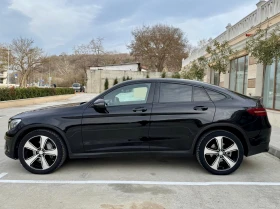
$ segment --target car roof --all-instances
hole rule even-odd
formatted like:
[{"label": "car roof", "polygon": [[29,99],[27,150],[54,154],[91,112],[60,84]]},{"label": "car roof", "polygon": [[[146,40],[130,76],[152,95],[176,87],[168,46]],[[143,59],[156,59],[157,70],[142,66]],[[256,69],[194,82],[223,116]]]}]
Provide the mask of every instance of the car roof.
[{"label": "car roof", "polygon": [[228,89],[218,86],[203,82],[199,81],[191,80],[187,79],[183,79],[167,78],[147,78],[143,79],[140,79],[124,81],[123,83],[127,83],[142,82],[160,82],[177,83],[187,84],[201,86],[207,88],[208,88],[219,91],[229,94],[231,94],[231,93]]}]

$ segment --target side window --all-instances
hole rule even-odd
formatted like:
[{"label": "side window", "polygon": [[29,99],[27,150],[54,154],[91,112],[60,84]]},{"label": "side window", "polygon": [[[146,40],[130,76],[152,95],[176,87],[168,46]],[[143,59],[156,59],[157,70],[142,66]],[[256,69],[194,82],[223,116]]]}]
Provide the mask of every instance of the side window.
[{"label": "side window", "polygon": [[192,100],[192,86],[178,84],[162,83],[161,82],[160,89],[160,96],[159,101],[160,103],[177,102],[191,102]]},{"label": "side window", "polygon": [[203,88],[198,87],[194,87],[194,91],[193,95],[194,93],[193,97],[195,102],[210,101],[210,99],[206,92]]},{"label": "side window", "polygon": [[138,104],[142,104],[146,103],[148,98],[150,87],[151,87],[151,83],[142,83],[140,84],[136,84],[124,86],[117,89],[105,95],[104,98],[105,101],[107,106],[114,106],[125,105]]},{"label": "side window", "polygon": [[210,90],[207,89],[207,92],[210,97],[212,101],[217,101],[222,100],[226,98],[226,96],[220,93]]}]

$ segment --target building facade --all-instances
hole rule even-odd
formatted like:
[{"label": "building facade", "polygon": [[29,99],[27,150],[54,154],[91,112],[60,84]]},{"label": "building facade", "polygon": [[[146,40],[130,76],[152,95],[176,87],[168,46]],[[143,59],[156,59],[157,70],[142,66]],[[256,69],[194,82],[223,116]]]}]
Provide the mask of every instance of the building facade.
[{"label": "building facade", "polygon": [[[254,34],[259,27],[263,29],[269,27],[268,33],[280,24],[280,0],[272,0],[266,1],[260,0],[256,5],[257,7],[255,11],[254,11],[234,25],[228,24],[225,31],[208,44],[211,45],[215,39],[216,40],[221,43],[222,42],[227,41],[233,50],[237,51],[237,55],[230,61],[228,69],[226,73],[220,75],[220,80],[218,73],[208,68],[205,73],[204,81],[213,84],[218,85],[249,96],[262,96],[264,105],[267,109],[267,110],[271,124],[280,127],[280,60],[276,60],[272,65],[266,66],[266,70],[262,64],[258,64],[255,58],[253,57],[245,50],[246,42],[248,38],[247,34]],[[182,69],[193,61],[202,56],[207,57],[206,49],[207,45],[195,51],[186,59],[182,60]]]}]

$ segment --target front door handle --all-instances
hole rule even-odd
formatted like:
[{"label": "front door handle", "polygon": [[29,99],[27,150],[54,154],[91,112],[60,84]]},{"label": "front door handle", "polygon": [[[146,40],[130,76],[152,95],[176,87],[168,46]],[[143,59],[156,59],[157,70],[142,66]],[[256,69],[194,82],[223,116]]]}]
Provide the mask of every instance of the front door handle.
[{"label": "front door handle", "polygon": [[204,106],[196,106],[192,109],[196,110],[200,110],[204,111],[208,110],[208,107]]},{"label": "front door handle", "polygon": [[133,112],[146,112],[147,110],[147,108],[141,107],[137,107],[139,108],[135,108],[134,107]]}]

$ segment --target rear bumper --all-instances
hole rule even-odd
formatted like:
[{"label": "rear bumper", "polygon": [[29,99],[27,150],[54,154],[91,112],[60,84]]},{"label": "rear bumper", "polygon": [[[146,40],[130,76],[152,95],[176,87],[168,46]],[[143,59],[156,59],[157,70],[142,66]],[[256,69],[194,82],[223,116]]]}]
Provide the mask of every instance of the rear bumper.
[{"label": "rear bumper", "polygon": [[269,147],[271,132],[271,128],[266,128],[261,130],[259,135],[257,137],[250,139],[249,138],[250,144],[248,147],[248,155],[246,156],[249,156],[257,154],[264,152],[268,152],[269,151]]}]

